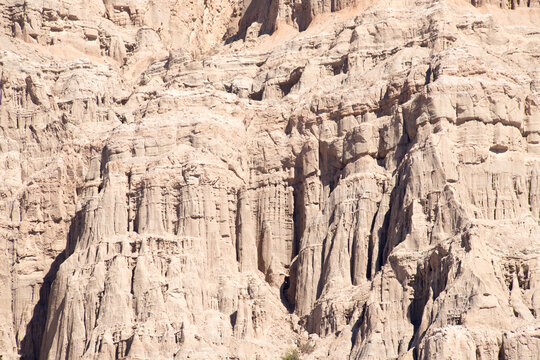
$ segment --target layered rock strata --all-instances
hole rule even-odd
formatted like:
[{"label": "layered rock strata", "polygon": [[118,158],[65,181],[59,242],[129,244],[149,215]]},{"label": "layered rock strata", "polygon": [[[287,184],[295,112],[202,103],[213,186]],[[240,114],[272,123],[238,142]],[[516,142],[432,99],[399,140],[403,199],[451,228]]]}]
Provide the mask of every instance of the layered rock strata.
[{"label": "layered rock strata", "polygon": [[3,32],[0,36],[0,171],[2,176],[0,210],[0,351],[7,359],[277,359],[295,347],[305,359],[535,359],[539,357],[540,269],[540,12],[537,2],[392,1],[255,1],[247,2],[218,2],[55,3],[9,2],[1,4]]}]

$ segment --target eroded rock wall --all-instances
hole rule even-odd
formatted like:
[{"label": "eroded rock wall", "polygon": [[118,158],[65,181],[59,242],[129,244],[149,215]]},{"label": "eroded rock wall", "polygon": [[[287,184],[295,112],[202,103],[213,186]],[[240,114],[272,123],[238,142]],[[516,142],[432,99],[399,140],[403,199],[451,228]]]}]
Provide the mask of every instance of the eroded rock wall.
[{"label": "eroded rock wall", "polygon": [[114,3],[56,4],[4,3],[0,95],[2,198],[0,202],[1,226],[0,350],[9,358],[74,359],[185,359],[275,359],[297,346],[303,359],[423,358],[537,359],[538,353],[540,201],[539,14],[535,4],[493,4],[421,1],[337,2],[254,2],[244,3]]}]

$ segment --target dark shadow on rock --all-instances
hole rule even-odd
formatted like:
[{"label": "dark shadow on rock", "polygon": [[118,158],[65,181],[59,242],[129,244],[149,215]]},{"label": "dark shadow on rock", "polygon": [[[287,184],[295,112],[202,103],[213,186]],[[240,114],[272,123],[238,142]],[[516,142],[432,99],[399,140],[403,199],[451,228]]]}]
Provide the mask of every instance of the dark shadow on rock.
[{"label": "dark shadow on rock", "polygon": [[238,25],[238,32],[234,35],[226,39],[225,43],[227,44],[241,39],[245,39],[248,28],[254,23],[258,21],[261,25],[258,35],[271,34],[275,31],[279,5],[279,0],[251,0],[249,4],[243,13]]},{"label": "dark shadow on rock", "polygon": [[[242,40],[246,38],[247,30],[253,23],[257,22],[261,24],[258,36],[265,34],[270,35],[276,31],[278,26],[279,0],[251,0],[243,12],[238,24],[238,30],[236,34],[230,35],[230,32],[224,35],[223,40],[228,44],[238,40]],[[290,20],[299,31],[305,31],[311,23],[313,19],[311,2],[308,0],[303,0],[300,2],[293,4],[290,15]]]},{"label": "dark shadow on rock", "polygon": [[290,277],[286,276],[280,288],[280,299],[282,303],[286,308],[288,312],[292,314],[294,310],[294,303],[289,302],[288,293],[287,295],[290,285]]},{"label": "dark shadow on rock", "polygon": [[68,233],[65,250],[58,254],[52,263],[42,282],[39,293],[39,299],[34,307],[31,319],[27,326],[25,335],[19,346],[19,354],[21,360],[36,360],[40,358],[41,347],[46,325],[49,300],[52,285],[56,277],[60,266],[68,256],[72,254],[79,237],[80,231],[84,225],[84,209],[75,214],[71,221]]},{"label": "dark shadow on rock", "polygon": [[[362,342],[365,337],[364,331],[366,319],[367,306],[365,303],[362,308],[362,311],[360,316],[354,324],[352,328],[351,335],[351,351],[357,343]],[[359,337],[360,334],[360,339]]]},{"label": "dark shadow on rock", "polygon": [[20,345],[19,355],[21,356],[21,360],[28,360],[39,359],[41,345],[46,323],[49,296],[52,284],[56,277],[59,267],[65,259],[65,250],[55,258],[43,280],[39,293],[39,299],[37,303],[34,307],[32,317],[26,328],[26,333]]},{"label": "dark shadow on rock", "polygon": [[414,328],[414,333],[408,345],[408,350],[413,349],[413,359],[418,357],[417,349],[421,335],[419,331],[423,316],[424,310],[429,298],[429,283],[424,270],[419,265],[417,272],[411,285],[414,290],[414,297],[408,308],[408,317]]}]

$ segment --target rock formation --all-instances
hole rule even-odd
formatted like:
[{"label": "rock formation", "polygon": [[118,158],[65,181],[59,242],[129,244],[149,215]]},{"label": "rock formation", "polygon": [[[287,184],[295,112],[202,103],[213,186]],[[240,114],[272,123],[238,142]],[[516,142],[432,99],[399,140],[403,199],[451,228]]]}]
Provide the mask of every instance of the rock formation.
[{"label": "rock formation", "polygon": [[277,359],[295,349],[302,359],[538,359],[540,352],[540,1],[387,0],[149,1],[63,1],[1,0],[0,11],[0,359]]}]

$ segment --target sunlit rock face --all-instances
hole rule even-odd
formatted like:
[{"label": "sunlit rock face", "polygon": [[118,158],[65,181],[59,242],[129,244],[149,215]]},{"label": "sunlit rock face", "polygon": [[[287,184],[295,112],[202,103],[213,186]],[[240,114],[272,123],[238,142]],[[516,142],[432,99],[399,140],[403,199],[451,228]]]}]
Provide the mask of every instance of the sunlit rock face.
[{"label": "sunlit rock face", "polygon": [[540,3],[536,1],[313,1],[309,0],[227,1],[4,1],[0,5],[0,350],[3,359],[277,359],[296,350],[302,359],[537,359],[540,355]]}]

